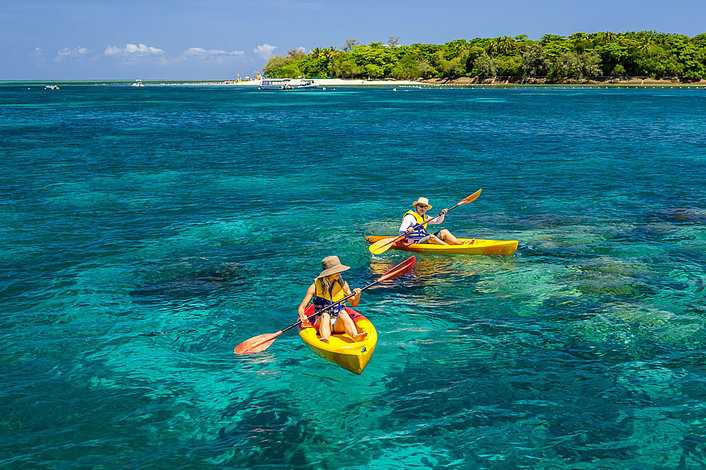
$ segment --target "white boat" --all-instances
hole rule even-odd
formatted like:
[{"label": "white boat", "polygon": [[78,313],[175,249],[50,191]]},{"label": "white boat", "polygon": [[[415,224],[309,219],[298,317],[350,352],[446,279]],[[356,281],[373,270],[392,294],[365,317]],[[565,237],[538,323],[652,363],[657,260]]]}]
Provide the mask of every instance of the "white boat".
[{"label": "white boat", "polygon": [[132,87],[144,87],[144,85],[140,79],[136,79],[134,83],[131,84]]},{"label": "white boat", "polygon": [[56,85],[47,85],[43,88],[46,90],[59,90],[60,88]]},{"label": "white boat", "polygon": [[300,89],[314,88],[318,88],[319,84],[318,86],[313,79],[301,79],[299,84],[294,86],[295,88]]},{"label": "white boat", "polygon": [[262,79],[261,83],[258,88],[260,90],[290,90],[294,88],[291,84],[291,79],[287,78],[281,79],[269,79]]},{"label": "white boat", "polygon": [[299,79],[281,78],[283,79],[263,78],[258,88],[260,90],[288,90],[305,89],[318,88],[318,86],[313,79]]}]

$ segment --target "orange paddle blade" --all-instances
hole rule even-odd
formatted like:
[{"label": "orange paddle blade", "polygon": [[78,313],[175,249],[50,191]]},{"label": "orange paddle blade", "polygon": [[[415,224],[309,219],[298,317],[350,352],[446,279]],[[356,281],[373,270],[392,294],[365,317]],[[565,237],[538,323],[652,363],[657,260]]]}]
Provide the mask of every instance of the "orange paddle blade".
[{"label": "orange paddle blade", "polygon": [[412,256],[398,265],[393,268],[378,279],[377,282],[381,282],[387,280],[395,279],[407,273],[411,270],[415,263],[416,257]]},{"label": "orange paddle blade", "polygon": [[394,243],[403,237],[397,236],[399,237],[386,238],[379,240],[371,245],[370,244],[369,251],[374,254],[379,254],[383,253],[389,249]]},{"label": "orange paddle blade", "polygon": [[457,204],[457,206],[465,204],[473,201],[479,197],[482,191],[482,189],[480,189],[464,199]]},{"label": "orange paddle blade", "polygon": [[251,338],[241,343],[234,348],[234,354],[248,354],[262,351],[268,348],[283,331],[281,330],[277,332],[259,335]]}]

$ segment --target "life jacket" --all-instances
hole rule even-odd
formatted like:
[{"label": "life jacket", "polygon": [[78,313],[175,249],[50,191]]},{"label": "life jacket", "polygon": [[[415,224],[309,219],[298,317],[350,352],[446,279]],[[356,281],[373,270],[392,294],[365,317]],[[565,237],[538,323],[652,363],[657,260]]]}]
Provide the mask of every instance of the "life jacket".
[{"label": "life jacket", "polygon": [[[315,313],[318,317],[319,312],[325,307],[342,299],[345,297],[345,293],[343,289],[343,281],[339,279],[335,281],[330,292],[326,289],[320,279],[316,279],[314,282],[316,291],[313,298],[313,302],[315,309]],[[340,304],[326,311],[335,318],[341,310],[345,309],[345,302],[341,302]]]},{"label": "life jacket", "polygon": [[404,214],[403,218],[410,214],[413,215],[417,224],[423,224],[416,226],[413,232],[405,234],[406,238],[416,240],[422,239],[430,234],[427,231],[427,224],[424,222],[428,220],[428,217],[425,215],[423,216],[414,210],[409,210]]}]

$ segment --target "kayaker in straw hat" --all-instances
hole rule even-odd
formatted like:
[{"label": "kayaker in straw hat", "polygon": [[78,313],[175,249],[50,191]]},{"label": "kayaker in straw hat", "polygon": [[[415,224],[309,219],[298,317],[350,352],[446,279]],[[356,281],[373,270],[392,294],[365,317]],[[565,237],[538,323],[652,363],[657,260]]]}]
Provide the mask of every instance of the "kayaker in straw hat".
[{"label": "kayaker in straw hat", "polygon": [[[443,222],[448,209],[444,209],[440,212],[441,216],[432,220],[426,215],[426,211],[432,208],[427,198],[423,197],[419,197],[413,204],[414,210],[410,210],[405,213],[399,230],[399,235],[405,235],[407,243],[427,243],[441,245],[461,245],[465,243],[458,240],[448,229],[442,229],[432,234],[427,231],[427,224],[439,224]],[[470,241],[465,244],[470,244],[474,241]],[[416,224],[424,224],[419,226]]]},{"label": "kayaker in straw hat", "polygon": [[341,273],[351,268],[342,264],[337,256],[329,256],[322,260],[322,271],[308,289],[306,294],[298,309],[299,318],[304,322],[307,318],[304,312],[309,303],[313,299],[315,315],[309,320],[319,332],[321,341],[328,342],[331,332],[340,333],[345,332],[354,339],[362,339],[368,332],[359,332],[355,324],[346,311],[344,302],[322,314],[318,312],[323,308],[353,293],[356,295],[348,300],[352,307],[356,307],[360,301],[361,289],[357,288],[351,291],[347,282],[341,278]]}]

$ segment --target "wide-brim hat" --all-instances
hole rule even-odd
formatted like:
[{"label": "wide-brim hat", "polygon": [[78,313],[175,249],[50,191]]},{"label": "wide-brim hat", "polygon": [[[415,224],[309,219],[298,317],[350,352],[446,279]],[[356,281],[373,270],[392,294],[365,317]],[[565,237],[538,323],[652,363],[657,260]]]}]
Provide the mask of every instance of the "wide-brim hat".
[{"label": "wide-brim hat", "polygon": [[433,207],[429,204],[429,200],[427,198],[423,197],[420,197],[416,200],[418,201],[413,202],[413,206],[415,207],[418,205],[423,205],[430,209]]},{"label": "wide-brim hat", "polygon": [[351,268],[342,264],[337,256],[328,256],[322,260],[322,267],[323,271],[317,276],[317,279],[325,277],[334,274],[343,272]]}]

